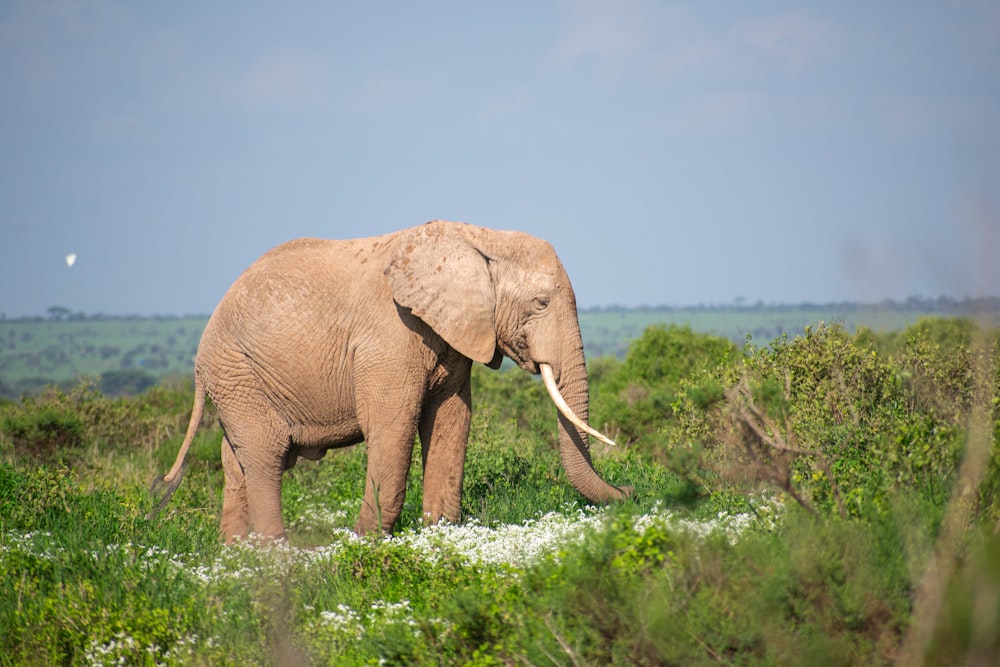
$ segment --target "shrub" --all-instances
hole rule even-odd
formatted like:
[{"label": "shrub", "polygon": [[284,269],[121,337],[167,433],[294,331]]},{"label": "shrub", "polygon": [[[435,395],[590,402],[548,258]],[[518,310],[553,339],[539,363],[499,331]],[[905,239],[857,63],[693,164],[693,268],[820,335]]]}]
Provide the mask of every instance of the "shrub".
[{"label": "shrub", "polygon": [[962,422],[974,403],[989,400],[990,392],[995,396],[1000,385],[1000,369],[994,368],[992,388],[987,377],[977,377],[977,371],[990,365],[989,351],[996,360],[1000,339],[994,331],[991,341],[987,340],[981,345],[977,339],[990,337],[990,332],[981,332],[972,321],[967,319],[946,320],[924,319],[900,334],[903,341],[900,349],[893,355],[910,402],[910,410],[928,412],[938,421]]},{"label": "shrub", "polygon": [[50,390],[41,396],[25,398],[21,404],[6,404],[0,407],[0,440],[3,444],[3,452],[19,457],[25,457],[37,462],[51,462],[71,455],[82,445],[86,426],[74,406],[63,400],[65,396],[57,390]]},{"label": "shrub", "polygon": [[[764,482],[775,485],[813,511],[860,515],[870,510],[887,511],[895,488],[917,489],[938,507],[948,495],[965,443],[965,427],[970,405],[989,390],[975,389],[973,381],[977,358],[962,346],[947,350],[922,343],[928,339],[916,334],[901,350],[898,361],[879,354],[866,334],[850,335],[841,328],[821,325],[792,340],[781,338],[767,348],[750,347],[744,363],[707,372],[687,381],[676,403],[677,424],[667,432],[673,450],[700,453],[693,466],[703,465],[713,478],[745,483]],[[922,376],[942,380],[934,394],[922,394],[925,383],[908,381],[914,374],[900,368],[918,369]]]},{"label": "shrub", "polygon": [[494,372],[476,363],[472,373],[472,388],[473,412],[483,411],[492,413],[491,421],[510,422],[520,431],[533,433],[544,437],[546,441],[555,446],[557,442],[556,428],[557,422],[556,409],[539,379],[517,368],[507,368]]},{"label": "shrub", "polygon": [[793,510],[779,532],[754,532],[733,543],[719,534],[698,538],[655,526],[639,531],[626,520],[611,519],[581,542],[526,574],[526,587],[542,622],[535,624],[527,661],[540,665],[546,656],[558,656],[571,664],[891,664],[909,606],[908,571],[900,534],[890,521],[872,524],[836,521],[820,524]]},{"label": "shrub", "polygon": [[135,396],[156,385],[156,378],[146,371],[131,369],[105,371],[101,374],[99,386],[101,392],[107,396]]},{"label": "shrub", "polygon": [[738,348],[725,338],[693,332],[690,327],[653,325],[647,328],[641,337],[633,342],[623,363],[619,365],[608,362],[593,365],[598,373],[592,373],[591,392],[593,397],[592,422],[623,443],[636,443],[647,449],[655,448],[659,440],[657,430],[674,418],[674,406],[682,381],[696,373],[732,365],[741,357]]}]

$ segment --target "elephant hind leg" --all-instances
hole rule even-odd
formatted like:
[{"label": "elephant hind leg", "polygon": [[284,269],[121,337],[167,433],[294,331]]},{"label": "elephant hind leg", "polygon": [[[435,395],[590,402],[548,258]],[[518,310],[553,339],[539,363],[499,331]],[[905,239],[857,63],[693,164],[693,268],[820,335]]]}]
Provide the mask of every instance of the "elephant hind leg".
[{"label": "elephant hind leg", "polygon": [[267,540],[284,540],[286,536],[285,529],[281,515],[281,462],[257,469],[252,468],[246,471],[249,518],[254,534]]},{"label": "elephant hind leg", "polygon": [[242,467],[237,459],[227,436],[223,435],[222,444],[222,459],[225,481],[220,530],[227,543],[232,543],[235,539],[246,538],[249,532],[249,514],[245,474]]},{"label": "elephant hind leg", "polygon": [[226,440],[223,445],[223,461],[226,477],[226,484],[224,493],[222,530],[230,540],[241,534],[257,536],[266,540],[280,540],[286,538],[281,513],[281,483],[285,460],[290,444],[287,429],[274,414],[265,400],[255,401],[251,398],[243,401],[238,414],[225,415],[223,419]]}]

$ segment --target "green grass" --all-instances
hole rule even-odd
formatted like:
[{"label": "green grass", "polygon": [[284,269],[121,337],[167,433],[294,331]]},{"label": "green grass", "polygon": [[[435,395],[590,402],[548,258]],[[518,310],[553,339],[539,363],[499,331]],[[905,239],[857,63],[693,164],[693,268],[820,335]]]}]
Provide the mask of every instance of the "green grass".
[{"label": "green grass", "polygon": [[[566,533],[532,560],[508,562],[474,559],[443,531],[404,529],[392,540],[357,540],[306,514],[291,534],[293,547],[262,549],[219,545],[213,493],[197,493],[209,506],[177,497],[168,515],[151,523],[144,518],[143,488],[103,488],[62,467],[29,469],[0,464],[0,566],[0,621],[4,628],[1,664],[413,664],[864,664],[893,664],[910,612],[910,595],[921,558],[907,553],[906,540],[894,522],[817,521],[792,507],[779,511],[778,526],[761,519],[735,531],[697,536],[690,527],[709,526],[718,509],[708,502],[696,510],[678,512],[687,524],[650,520],[665,513],[644,502],[596,513],[556,506],[557,519],[537,517],[551,509],[540,485],[530,485],[523,495],[536,497],[534,509],[518,521],[545,527],[513,535],[520,545],[561,526]],[[971,605],[994,602],[1000,589],[1000,545],[994,533],[971,540],[965,568],[957,574],[930,649],[931,664],[944,664],[953,656],[996,649],[996,641],[978,649],[967,635],[971,626],[989,638],[997,626],[972,614]],[[321,465],[309,467],[319,487],[289,483],[287,491],[300,496],[300,507],[354,508],[357,504],[322,485]],[[194,474],[185,486],[205,485],[213,475]],[[471,540],[485,541],[472,527],[461,528]],[[916,551],[925,552],[932,540],[923,535]]]},{"label": "green grass", "polygon": [[46,384],[73,385],[82,376],[98,377],[113,373],[121,374],[126,379],[149,378],[153,381],[138,386],[140,390],[146,388],[158,378],[173,374],[191,375],[193,360],[207,317],[185,317],[181,318],[92,318],[69,321],[37,320],[0,320],[0,394],[13,398],[26,391],[35,391]]},{"label": "green grass", "polygon": [[[462,524],[429,528],[422,527],[419,458],[415,456],[403,516],[392,538],[358,539],[350,533],[360,506],[365,466],[363,446],[336,452],[317,462],[302,461],[284,476],[283,508],[290,544],[269,548],[223,545],[217,535],[221,502],[220,432],[209,409],[191,452],[185,480],[163,513],[150,521],[148,483],[173,463],[190,407],[191,387],[158,387],[133,398],[106,398],[87,385],[0,407],[0,665],[44,664],[587,665],[890,665],[909,655],[919,664],[990,664],[1000,650],[1000,401],[1000,346],[967,323],[929,322],[884,339],[823,328],[731,358],[715,339],[672,328],[649,330],[624,361],[595,371],[591,393],[638,405],[631,414],[655,434],[615,448],[594,447],[595,464],[605,478],[636,488],[632,501],[592,508],[571,488],[558,462],[553,409],[532,379],[519,371],[495,373],[478,367],[473,377],[476,406],[467,459]],[[819,453],[766,452],[747,424],[763,425],[771,440]],[[672,395],[672,408],[655,423],[641,403]],[[965,464],[972,442],[989,449],[974,471]],[[677,354],[702,361],[659,363],[649,357]],[[984,441],[968,438],[968,423],[978,424]]]},{"label": "green grass", "polygon": [[[222,478],[217,455],[220,433],[211,428],[194,445],[185,482],[161,517],[147,521],[146,481],[168,464],[178,444],[176,436],[152,453],[117,451],[117,445],[83,449],[74,470],[61,464],[36,466],[23,462],[0,464],[0,625],[8,629],[1,647],[6,664],[46,664],[66,661],[76,664],[221,662],[259,664],[304,658],[319,664],[365,664],[369,659],[492,664],[490,660],[513,648],[511,632],[532,632],[527,619],[545,612],[527,597],[522,580],[530,566],[473,562],[445,541],[418,548],[406,539],[435,539],[419,525],[419,470],[415,471],[398,536],[392,540],[361,541],[347,534],[357,515],[363,483],[364,453],[360,447],[333,454],[319,464],[303,462],[286,476],[283,493],[291,547],[268,550],[220,546],[217,533]],[[466,506],[471,521],[481,526],[529,522],[552,510],[574,522],[586,506],[559,473],[555,457],[528,445],[523,464],[512,463],[511,448],[490,440],[509,433],[479,420],[466,483]],[[628,474],[645,499],[620,511],[638,515],[651,509],[677,479],[661,468],[627,456],[608,465],[610,474]],[[122,455],[131,461],[118,470],[102,469],[105,460]]]}]

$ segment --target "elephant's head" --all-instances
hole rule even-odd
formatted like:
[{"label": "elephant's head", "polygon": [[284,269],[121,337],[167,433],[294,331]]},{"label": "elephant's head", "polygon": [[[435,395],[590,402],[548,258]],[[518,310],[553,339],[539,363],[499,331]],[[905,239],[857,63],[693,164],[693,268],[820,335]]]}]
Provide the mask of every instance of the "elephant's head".
[{"label": "elephant's head", "polygon": [[546,387],[559,410],[559,432],[562,461],[572,484],[591,501],[627,498],[631,491],[607,484],[595,471],[591,462],[587,433],[614,444],[587,424],[589,399],[587,374],[574,293],[566,272],[551,245],[541,239],[519,232],[497,231],[459,223],[435,221],[406,232],[385,272],[395,300],[429,325],[441,337],[463,355],[496,368],[504,354],[532,375],[541,373]]}]

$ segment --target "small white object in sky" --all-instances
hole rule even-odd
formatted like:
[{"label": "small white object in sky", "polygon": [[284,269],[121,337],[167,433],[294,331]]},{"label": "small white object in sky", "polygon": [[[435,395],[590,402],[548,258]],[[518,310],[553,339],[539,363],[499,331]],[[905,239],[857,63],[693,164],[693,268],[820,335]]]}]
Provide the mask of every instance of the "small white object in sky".
[{"label": "small white object in sky", "polygon": [[77,257],[76,252],[67,254],[65,259],[67,267],[71,267],[75,264]]}]

